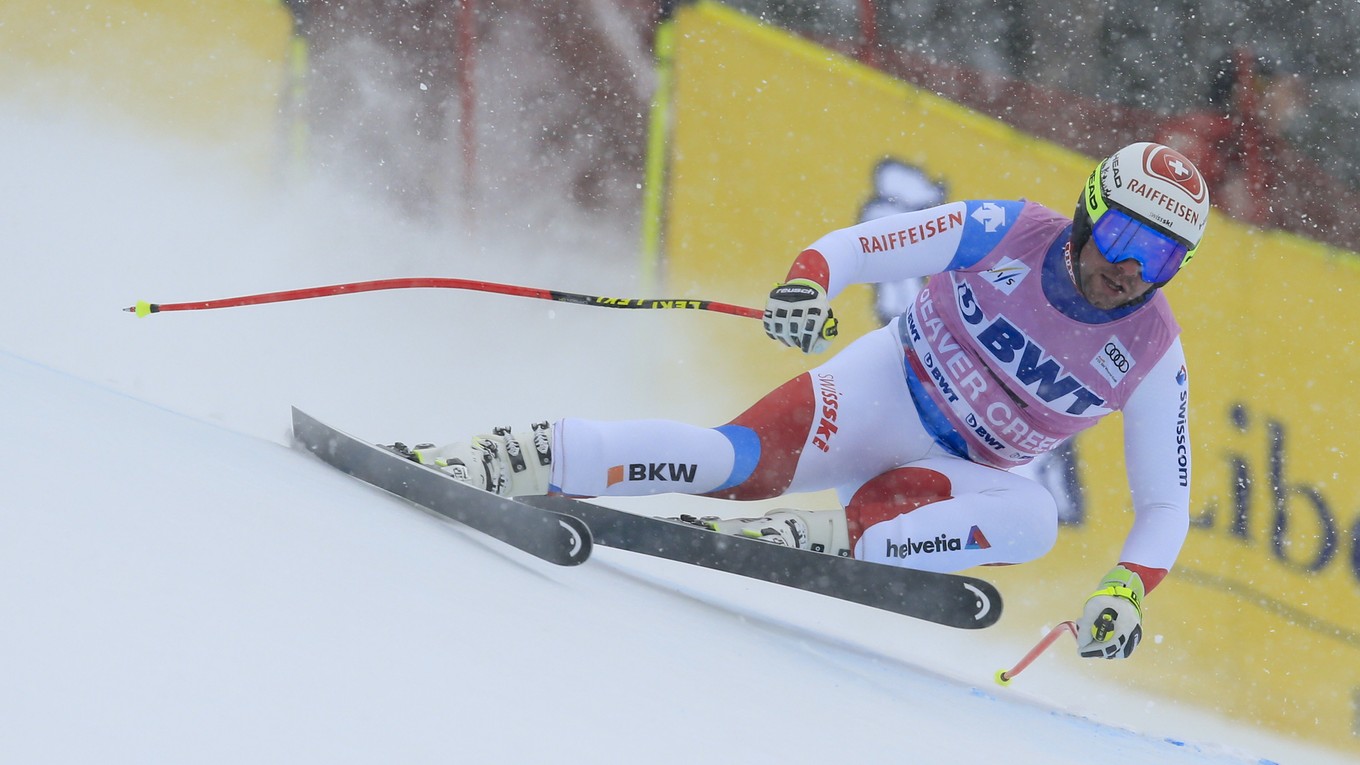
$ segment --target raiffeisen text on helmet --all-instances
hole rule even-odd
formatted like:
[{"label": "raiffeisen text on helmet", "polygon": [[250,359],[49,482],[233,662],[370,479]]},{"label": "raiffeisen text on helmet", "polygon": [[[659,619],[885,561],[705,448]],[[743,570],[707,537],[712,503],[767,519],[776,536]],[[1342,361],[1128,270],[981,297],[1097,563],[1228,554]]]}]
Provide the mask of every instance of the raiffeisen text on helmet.
[{"label": "raiffeisen text on helmet", "polygon": [[[1132,178],[1128,186],[1130,192],[1139,195],[1193,226],[1202,227],[1203,223],[1201,215],[1198,211],[1167,194],[1161,190]],[[1158,219],[1154,218],[1154,222],[1169,226],[1174,225],[1175,221],[1168,219]]]}]

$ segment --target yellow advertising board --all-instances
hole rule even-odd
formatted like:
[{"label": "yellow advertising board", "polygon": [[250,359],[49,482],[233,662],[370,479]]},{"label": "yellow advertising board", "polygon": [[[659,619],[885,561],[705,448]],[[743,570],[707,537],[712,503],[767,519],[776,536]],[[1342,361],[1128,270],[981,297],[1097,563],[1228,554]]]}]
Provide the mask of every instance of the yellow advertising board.
[{"label": "yellow advertising board", "polygon": [[21,100],[30,110],[60,112],[74,105],[100,116],[152,126],[173,136],[239,147],[267,160],[278,133],[280,101],[287,81],[286,63],[292,32],[292,16],[279,0],[31,0],[0,4],[0,98]]},{"label": "yellow advertising board", "polygon": [[[1360,373],[1350,328],[1359,315],[1360,273],[1351,256],[1289,235],[1257,231],[1215,214],[1199,256],[1167,292],[1182,326],[1192,384],[1192,529],[1176,571],[1148,599],[1148,644],[1129,662],[1091,662],[1092,674],[1193,702],[1253,725],[1263,725],[1318,743],[1359,752],[1360,654],[1360,478],[1347,471],[1349,454],[1359,450],[1360,417],[1348,407],[1348,386]],[[886,159],[911,167],[946,190],[949,198],[1031,199],[1063,211],[1071,209],[1095,159],[1077,156],[711,2],[683,6],[673,23],[674,74],[663,273],[667,292],[758,306],[801,249],[829,230],[852,225],[874,195],[874,170]],[[1117,415],[1076,440],[1081,501],[1052,554],[1033,564],[983,572],[1013,594],[1001,627],[1031,637],[1036,626],[1076,616],[1080,603],[1117,556],[1132,518]],[[705,342],[742,364],[730,366],[708,390],[728,393],[721,405],[733,413],[818,361],[768,342],[758,328],[715,323]],[[835,301],[844,337],[855,337],[876,325],[869,287],[854,287]]]}]

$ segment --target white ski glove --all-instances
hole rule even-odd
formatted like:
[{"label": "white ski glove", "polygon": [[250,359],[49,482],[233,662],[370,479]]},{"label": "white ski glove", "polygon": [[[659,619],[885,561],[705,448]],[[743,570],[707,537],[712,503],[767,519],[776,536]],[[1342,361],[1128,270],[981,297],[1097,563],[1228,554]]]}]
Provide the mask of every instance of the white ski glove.
[{"label": "white ski glove", "polygon": [[1079,654],[1083,657],[1113,659],[1129,657],[1142,639],[1142,601],[1145,593],[1144,586],[1139,575],[1123,566],[1116,566],[1106,574],[1099,587],[1086,601],[1083,615],[1078,621],[1077,637]]},{"label": "white ski glove", "polygon": [[778,286],[771,291],[764,314],[764,327],[769,337],[808,353],[821,353],[829,346],[831,339],[837,336],[837,322],[831,311],[825,289],[817,283],[807,279],[795,279]]}]

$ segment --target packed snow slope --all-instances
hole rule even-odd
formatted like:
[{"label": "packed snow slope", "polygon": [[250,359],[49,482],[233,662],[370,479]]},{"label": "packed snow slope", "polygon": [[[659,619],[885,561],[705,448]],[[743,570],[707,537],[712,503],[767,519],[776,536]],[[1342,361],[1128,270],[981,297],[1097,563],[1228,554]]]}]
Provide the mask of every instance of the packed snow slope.
[{"label": "packed snow slope", "polygon": [[[445,291],[382,293],[250,308],[136,317],[119,310],[139,299],[176,302],[387,276],[436,275],[487,278],[603,294],[630,294],[630,242],[546,205],[468,233],[404,223],[375,204],[310,184],[281,191],[183,145],[11,110],[0,115],[6,184],[0,184],[0,424],[5,503],[0,510],[0,763],[638,763],[747,762],[1080,763],[1326,763],[1339,757],[1106,685],[1064,645],[1006,690],[990,679],[1029,647],[993,636],[952,631],[798,592],[600,548],[586,565],[565,570],[537,561],[354,481],[288,444],[290,403],[371,440],[449,439],[494,424],[560,416],[685,416],[712,422],[731,413],[657,397],[651,373],[721,363],[677,338],[688,321],[740,321],[730,317],[626,313]],[[633,507],[656,515],[690,508],[683,500],[657,499]]]}]

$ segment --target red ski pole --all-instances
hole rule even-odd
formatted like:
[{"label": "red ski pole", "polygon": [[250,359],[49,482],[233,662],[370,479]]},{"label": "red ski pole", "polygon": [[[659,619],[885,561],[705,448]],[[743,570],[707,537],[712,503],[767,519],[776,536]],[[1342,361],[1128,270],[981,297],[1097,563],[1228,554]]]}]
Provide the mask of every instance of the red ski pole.
[{"label": "red ski pole", "polygon": [[348,283],[195,302],[169,303],[152,303],[140,301],[124,310],[142,317],[159,312],[217,309],[316,298],[371,291],[416,288],[439,288],[477,291],[608,308],[631,309],[678,309],[701,310],[752,318],[762,318],[762,310],[708,300],[686,299],[613,298],[577,294],[537,288],[455,278],[419,277],[388,279]]},{"label": "red ski pole", "polygon": [[1077,626],[1076,621],[1062,621],[1048,632],[1015,666],[1008,670],[998,670],[995,676],[996,681],[999,685],[1006,686],[1056,641],[1064,631],[1068,631],[1077,638]]}]

